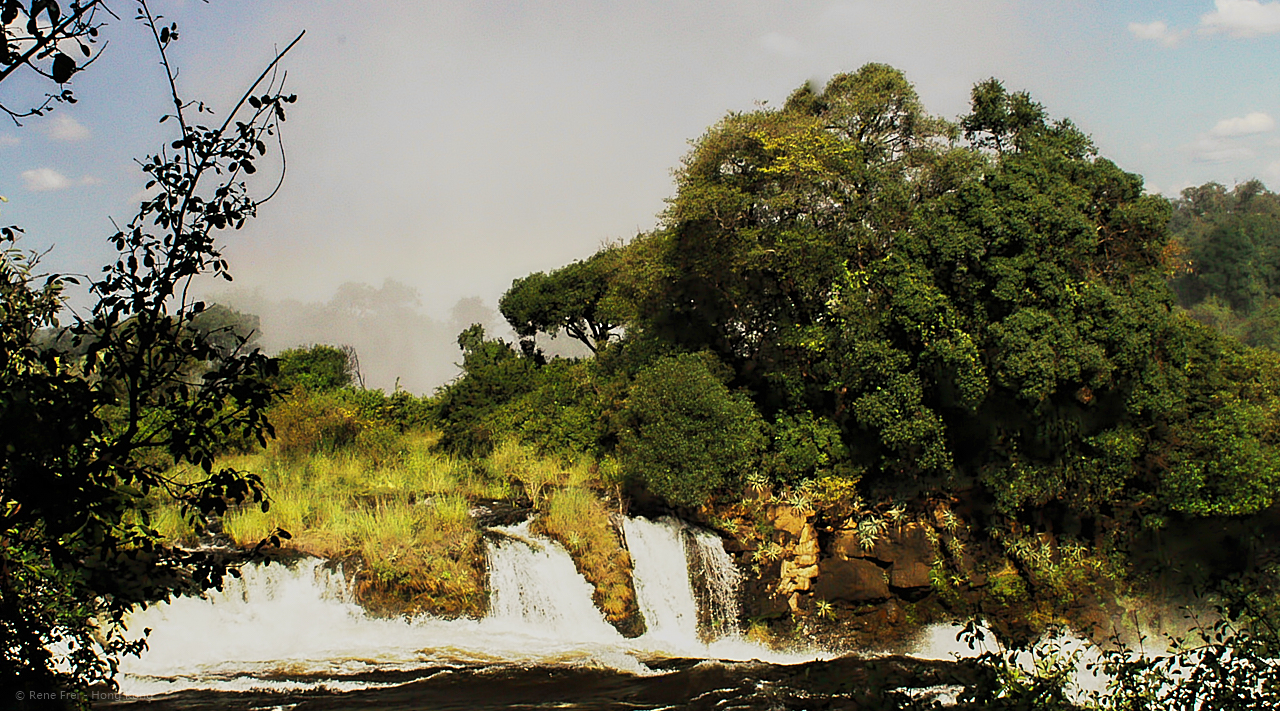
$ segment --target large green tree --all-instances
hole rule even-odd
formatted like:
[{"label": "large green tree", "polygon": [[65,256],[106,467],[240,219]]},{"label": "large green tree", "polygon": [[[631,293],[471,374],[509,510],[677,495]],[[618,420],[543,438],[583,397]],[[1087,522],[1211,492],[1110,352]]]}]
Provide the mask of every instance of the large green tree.
[{"label": "large green tree", "polygon": [[[778,422],[806,411],[840,426],[851,460],[867,471],[868,483],[906,494],[979,484],[1007,514],[1057,501],[1091,514],[1112,514],[1130,502],[1151,510],[1245,513],[1269,504],[1275,418],[1265,404],[1274,385],[1267,356],[1242,352],[1176,313],[1167,283],[1177,251],[1168,249],[1168,202],[1143,192],[1142,180],[1098,155],[1090,140],[1067,120],[1053,121],[1038,103],[991,80],[974,87],[972,112],[954,125],[924,114],[906,78],[888,66],[872,65],[832,79],[825,88],[801,87],[780,109],[730,115],[699,140],[678,175],[678,190],[660,228],[627,246],[655,264],[632,279],[638,317],[631,334],[689,350],[708,349],[734,369],[733,385],[749,387],[764,414]],[[1232,463],[1196,469],[1191,463],[1235,451]]]},{"label": "large green tree", "polygon": [[[169,146],[140,162],[153,196],[144,200],[135,218],[109,238],[119,254],[88,287],[96,302],[84,316],[72,313],[68,325],[59,322],[64,291],[78,282],[74,277],[39,274],[36,258],[17,247],[19,228],[4,227],[0,266],[0,484],[0,689],[36,691],[59,690],[71,705],[88,705],[82,692],[89,683],[111,682],[118,655],[139,648],[124,638],[122,620],[132,606],[219,586],[229,569],[225,561],[207,553],[173,548],[150,524],[144,501],[156,493],[176,500],[192,520],[247,500],[266,506],[266,495],[256,475],[214,465],[214,457],[227,438],[262,440],[271,430],[263,415],[272,395],[273,363],[239,338],[229,341],[223,329],[200,327],[205,306],[186,297],[189,280],[201,275],[230,278],[217,238],[220,231],[239,228],[261,205],[245,184],[285,117],[285,106],[294,100],[272,77],[278,56],[220,121],[192,122],[197,105],[178,95],[168,49],[178,36],[176,24],[160,22],[140,0],[137,16],[150,31],[173,91],[173,114],[166,117],[179,133]],[[205,472],[196,482],[177,481],[165,475],[168,464],[190,461]],[[42,337],[47,329],[64,329],[63,337]]]}]

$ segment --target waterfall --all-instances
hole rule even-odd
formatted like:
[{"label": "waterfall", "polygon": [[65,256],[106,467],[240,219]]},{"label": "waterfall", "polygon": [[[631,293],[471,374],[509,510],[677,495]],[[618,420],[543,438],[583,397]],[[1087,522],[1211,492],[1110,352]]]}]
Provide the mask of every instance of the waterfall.
[{"label": "waterfall", "polygon": [[725,550],[719,537],[709,531],[689,528],[687,534],[691,572],[703,613],[702,617],[711,637],[735,636],[740,633],[738,593],[741,580],[741,575],[735,563]]},{"label": "waterfall", "polygon": [[777,653],[749,642],[736,633],[736,570],[717,537],[669,518],[657,521],[626,519],[624,531],[634,564],[634,586],[649,632],[637,639],[626,640],[606,621],[591,599],[593,591],[560,545],[530,533],[528,524],[492,529],[487,549],[490,578],[490,612],[484,619],[382,618],[371,616],[354,601],[345,575],[314,558],[283,564],[245,566],[240,579],[228,579],[223,590],[152,606],[128,616],[131,634],[150,627],[147,653],[122,660],[119,681],[124,694],[146,696],[192,689],[236,690],[326,688],[337,691],[398,683],[381,678],[384,673],[423,674],[446,667],[500,664],[599,667],[639,674],[653,673],[642,661],[672,656],[793,663],[825,656],[811,652]]},{"label": "waterfall", "polygon": [[490,620],[514,628],[526,626],[559,639],[610,641],[620,639],[617,631],[607,623],[593,601],[593,588],[576,570],[573,560],[557,543],[531,535],[529,522],[495,529],[501,536],[490,541],[488,548],[490,575]]},{"label": "waterfall", "polygon": [[222,591],[211,591],[200,597],[182,597],[132,613],[126,621],[132,635],[149,628],[148,651],[139,658],[127,657],[121,661],[122,689],[128,694],[152,694],[192,688],[209,688],[200,679],[223,679],[220,688],[237,689],[236,678],[325,673],[340,675],[359,673],[372,667],[395,670],[417,665],[423,637],[421,628],[402,621],[370,617],[351,597],[348,582],[340,571],[326,568],[318,558],[286,564],[244,566],[239,579],[227,578]]},{"label": "waterfall", "polygon": [[711,532],[691,527],[673,518],[665,517],[654,522],[638,517],[624,520],[624,532],[634,565],[633,579],[639,604],[650,633],[654,638],[685,644],[735,635],[739,632],[737,598],[740,574],[718,537]]},{"label": "waterfall", "polygon": [[633,564],[633,582],[639,606],[647,627],[646,637],[685,645],[698,642],[698,613],[689,578],[689,571],[683,543],[683,527],[673,519],[665,518],[655,523],[643,518],[628,518],[624,520],[624,533]]}]

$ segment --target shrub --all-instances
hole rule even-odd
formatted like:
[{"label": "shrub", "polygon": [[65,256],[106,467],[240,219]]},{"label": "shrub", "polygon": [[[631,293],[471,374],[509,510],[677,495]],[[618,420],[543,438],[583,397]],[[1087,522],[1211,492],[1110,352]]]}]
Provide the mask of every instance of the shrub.
[{"label": "shrub", "polygon": [[331,397],[311,397],[301,390],[296,390],[293,395],[272,408],[269,415],[275,430],[275,448],[281,455],[290,456],[321,452],[333,452],[354,442],[361,426],[356,413],[343,407]]},{"label": "shrub", "polygon": [[643,483],[649,491],[678,506],[699,506],[718,493],[738,487],[747,472],[759,466],[764,423],[747,397],[731,392],[712,369],[718,363],[708,354],[688,354],[663,358],[637,376],[622,414],[624,426],[619,436],[619,456],[627,474]]},{"label": "shrub", "polygon": [[278,355],[278,384],[283,390],[291,391],[299,387],[310,392],[325,392],[349,386],[353,383],[354,351],[327,345],[319,345],[287,349]]}]

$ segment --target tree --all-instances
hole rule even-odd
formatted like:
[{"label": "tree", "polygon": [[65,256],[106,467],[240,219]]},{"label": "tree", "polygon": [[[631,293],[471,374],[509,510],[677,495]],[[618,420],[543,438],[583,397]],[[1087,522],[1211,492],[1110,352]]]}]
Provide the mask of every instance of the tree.
[{"label": "tree", "polygon": [[[833,78],[822,91],[801,86],[782,108],[729,115],[699,140],[678,175],[678,190],[660,228],[627,246],[623,259],[639,254],[656,265],[619,291],[636,295],[628,341],[655,340],[669,350],[711,351],[733,370],[730,386],[745,387],[764,416],[775,423],[775,451],[793,450],[797,417],[837,426],[843,446],[827,450],[866,471],[862,482],[886,495],[910,497],[975,484],[1007,516],[1055,502],[1088,516],[1111,515],[1127,506],[1192,515],[1251,512],[1268,505],[1275,413],[1267,408],[1273,380],[1267,357],[1238,352],[1176,313],[1166,280],[1178,251],[1168,248],[1169,203],[1143,193],[1142,180],[1098,155],[1089,138],[1067,120],[1052,120],[1041,105],[991,79],[973,88],[973,112],[954,127],[924,114],[902,74],[880,64]],[[1190,464],[1208,457],[1221,464],[1197,469]],[[790,482],[796,466],[777,469]],[[1250,199],[1260,206],[1265,195],[1257,188]]]},{"label": "tree", "polygon": [[486,339],[483,327],[475,323],[459,335],[458,342],[463,352],[462,375],[452,382],[440,388],[433,399],[433,416],[441,431],[440,445],[460,455],[486,455],[496,443],[492,417],[499,408],[534,389],[538,383],[537,370],[542,361],[531,353],[523,357],[502,339]]},{"label": "tree", "polygon": [[350,386],[354,382],[355,360],[354,350],[319,344],[314,346],[288,349],[278,355],[279,382],[282,390],[291,391],[297,387],[316,393],[328,391]]},{"label": "tree", "polygon": [[[1242,338],[1247,344],[1275,346],[1268,322],[1273,318],[1261,312],[1273,311],[1280,296],[1280,196],[1267,190],[1261,182],[1253,180],[1238,185],[1230,191],[1216,182],[1185,189],[1179,198],[1173,201],[1172,236],[1178,249],[1185,252],[1190,267],[1174,277],[1172,285],[1180,304],[1203,322],[1229,326],[1223,331]],[[1232,318],[1223,320],[1217,312],[1219,303],[1226,306]]]},{"label": "tree", "polygon": [[652,492],[675,506],[698,507],[715,496],[739,488],[746,473],[758,466],[764,442],[763,422],[748,397],[730,392],[715,371],[722,369],[710,353],[672,356],[660,359],[637,376],[621,418],[624,424],[619,437],[619,453],[625,472]]},{"label": "tree", "polygon": [[924,113],[912,87],[898,70],[872,63],[854,73],[834,76],[820,93],[807,84],[793,93],[782,109],[730,115],[700,138],[677,175],[678,192],[664,216],[662,228],[644,238],[639,245],[658,266],[648,269],[636,291],[639,327],[651,335],[693,351],[711,349],[757,392],[765,412],[804,404],[807,373],[812,374],[813,345],[828,315],[828,304],[845,269],[866,266],[886,253],[894,232],[905,227],[916,199],[909,178],[937,159],[933,144],[951,129]]},{"label": "tree", "polygon": [[623,319],[617,300],[612,297],[611,289],[618,276],[619,250],[608,246],[585,261],[576,261],[549,274],[539,272],[514,280],[512,286],[501,298],[499,306],[503,315],[521,338],[531,338],[540,332],[553,336],[563,330],[595,353],[607,342]]},{"label": "tree", "polygon": [[0,5],[0,72],[0,83],[24,72],[44,78],[58,85],[58,91],[33,100],[28,106],[15,108],[0,102],[0,109],[17,124],[21,118],[41,114],[57,102],[75,103],[74,93],[67,86],[73,76],[97,59],[90,45],[96,44],[103,23],[98,19],[99,11],[114,16],[108,5],[100,0],[73,0],[64,11],[58,0],[30,0],[25,4],[20,0],[1,0]]},{"label": "tree", "polygon": [[[78,691],[95,682],[111,683],[117,656],[140,648],[123,637],[123,616],[134,606],[215,587],[234,569],[211,554],[174,548],[152,528],[143,500],[156,492],[176,500],[192,520],[249,501],[267,507],[266,493],[256,475],[214,465],[214,457],[227,437],[263,440],[272,431],[263,414],[273,395],[274,363],[242,342],[230,352],[216,330],[196,328],[206,305],[187,298],[187,284],[199,274],[231,279],[216,236],[222,230],[240,228],[264,200],[253,198],[244,177],[255,172],[294,97],[283,92],[275,67],[301,36],[276,57],[220,122],[195,123],[196,114],[211,111],[178,95],[167,50],[178,37],[176,24],[165,24],[140,0],[137,17],[151,32],[172,90],[174,113],[165,117],[179,132],[173,143],[140,163],[155,196],[143,200],[136,217],[110,238],[120,254],[88,288],[97,301],[88,314],[72,314],[67,337],[41,341],[38,331],[58,327],[63,290],[78,283],[74,277],[37,275],[37,259],[15,247],[21,230],[6,226],[0,234],[8,246],[0,257],[0,283],[5,301],[0,313],[0,559],[0,688]],[[205,477],[189,484],[166,476],[167,464],[184,461],[199,466]],[[46,10],[57,4],[33,2]]]}]

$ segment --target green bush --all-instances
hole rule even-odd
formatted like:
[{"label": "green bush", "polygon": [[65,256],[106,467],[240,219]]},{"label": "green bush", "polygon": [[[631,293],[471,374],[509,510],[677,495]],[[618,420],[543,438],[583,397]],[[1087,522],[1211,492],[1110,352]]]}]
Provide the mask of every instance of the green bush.
[{"label": "green bush", "polygon": [[300,389],[293,396],[274,406],[268,415],[275,429],[276,447],[283,456],[303,455],[318,452],[335,452],[355,443],[363,428],[362,420],[357,412],[333,396],[309,396]]},{"label": "green bush", "polygon": [[764,440],[764,423],[748,398],[731,391],[712,370],[718,363],[709,354],[688,354],[660,359],[636,378],[622,416],[624,427],[620,433],[619,452],[624,471],[671,504],[695,507],[730,489],[738,490],[746,473],[758,467]]},{"label": "green bush", "polygon": [[515,398],[530,391],[537,383],[537,363],[534,358],[523,357],[501,339],[486,339],[482,326],[474,325],[461,333],[458,340],[463,350],[463,376],[439,389],[432,401],[431,415],[433,423],[441,432],[440,446],[447,451],[464,456],[482,456],[490,452],[500,437],[495,431],[491,416],[500,408]]},{"label": "green bush", "polygon": [[330,345],[319,344],[314,346],[288,349],[278,354],[278,383],[282,390],[291,391],[299,387],[310,392],[325,392],[349,386],[353,383],[353,352]]},{"label": "green bush", "polygon": [[789,483],[813,479],[832,473],[849,474],[848,452],[842,441],[839,428],[830,420],[805,411],[794,415],[780,415],[773,428],[773,438],[769,460],[770,470],[776,480],[783,483]]}]

